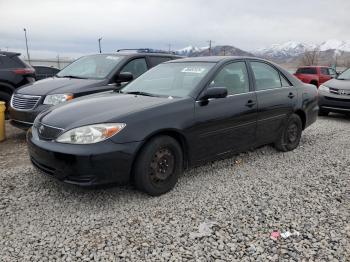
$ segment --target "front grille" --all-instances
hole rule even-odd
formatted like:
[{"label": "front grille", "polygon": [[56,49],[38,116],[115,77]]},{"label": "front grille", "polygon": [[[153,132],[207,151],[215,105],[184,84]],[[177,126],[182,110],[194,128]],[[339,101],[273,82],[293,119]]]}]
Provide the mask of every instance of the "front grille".
[{"label": "front grille", "polygon": [[339,95],[343,95],[347,96],[348,94],[350,97],[350,90],[341,89],[333,88],[328,88],[330,89],[330,93]]},{"label": "front grille", "polygon": [[350,99],[343,99],[339,98],[329,97],[326,96],[325,98],[328,100],[336,101],[341,102],[350,103]]},{"label": "front grille", "polygon": [[47,140],[55,140],[63,131],[63,129],[46,125],[45,125],[41,123],[35,123],[34,126],[35,127],[37,132],[40,139]]},{"label": "front grille", "polygon": [[39,101],[41,97],[42,96],[36,96],[26,95],[16,94],[12,97],[11,106],[14,108],[20,110],[31,110],[35,108]]}]

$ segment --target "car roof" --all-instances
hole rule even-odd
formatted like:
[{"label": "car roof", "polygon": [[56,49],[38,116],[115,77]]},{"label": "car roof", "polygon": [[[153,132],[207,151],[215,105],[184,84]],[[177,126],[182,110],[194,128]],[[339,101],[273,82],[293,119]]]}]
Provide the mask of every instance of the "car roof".
[{"label": "car roof", "polygon": [[169,63],[190,62],[208,62],[217,63],[227,61],[243,59],[253,59],[255,60],[268,61],[260,58],[244,56],[203,56],[201,57],[190,57],[166,62]]},{"label": "car roof", "polygon": [[22,55],[20,53],[14,52],[0,51],[0,55],[2,55],[10,57]]},{"label": "car roof", "polygon": [[331,68],[328,66],[301,66],[298,68]]},{"label": "car roof", "polygon": [[117,52],[113,53],[101,53],[84,55],[86,56],[105,55],[118,56],[131,58],[136,57],[152,56],[161,57],[166,57],[179,58],[183,58],[183,56],[173,55],[175,54],[161,53],[150,53],[128,52]]}]

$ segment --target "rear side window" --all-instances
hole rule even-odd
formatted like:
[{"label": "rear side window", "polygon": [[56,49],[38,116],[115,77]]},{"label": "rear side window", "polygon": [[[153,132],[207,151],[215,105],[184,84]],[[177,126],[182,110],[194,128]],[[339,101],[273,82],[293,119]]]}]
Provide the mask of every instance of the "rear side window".
[{"label": "rear side window", "polygon": [[17,56],[11,58],[7,56],[0,55],[0,68],[3,69],[19,68],[23,68],[24,66],[21,62]]},{"label": "rear side window", "polygon": [[151,67],[153,67],[161,63],[172,60],[170,57],[153,56],[151,56],[149,57],[148,57],[150,64]]},{"label": "rear side window", "polygon": [[147,65],[147,64],[144,58],[139,58],[131,61],[126,64],[121,71],[122,72],[128,72],[132,73],[133,77],[136,78],[148,70]]},{"label": "rear side window", "polygon": [[329,68],[320,68],[320,71],[322,75],[330,75],[328,69]]},{"label": "rear side window", "polygon": [[255,79],[256,89],[257,91],[262,90],[273,89],[282,87],[282,85],[279,72],[271,66],[265,63],[259,62],[251,62],[251,66],[254,74]]},{"label": "rear side window", "polygon": [[317,74],[317,72],[316,68],[299,68],[296,72],[296,74]]}]

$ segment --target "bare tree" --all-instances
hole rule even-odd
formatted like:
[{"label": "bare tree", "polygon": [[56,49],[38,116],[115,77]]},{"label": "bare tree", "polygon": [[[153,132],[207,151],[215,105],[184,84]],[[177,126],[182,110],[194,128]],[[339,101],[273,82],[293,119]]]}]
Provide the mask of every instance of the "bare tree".
[{"label": "bare tree", "polygon": [[310,51],[306,51],[303,55],[301,59],[301,65],[306,66],[317,65],[318,63],[319,57],[320,55],[319,50],[318,48],[314,48],[316,49]]}]

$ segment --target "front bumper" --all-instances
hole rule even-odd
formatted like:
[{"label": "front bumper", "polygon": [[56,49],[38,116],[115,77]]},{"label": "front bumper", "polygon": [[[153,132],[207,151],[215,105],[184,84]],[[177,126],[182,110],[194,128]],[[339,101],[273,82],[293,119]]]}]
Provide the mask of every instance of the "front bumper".
[{"label": "front bumper", "polygon": [[350,113],[350,96],[348,95],[339,95],[330,93],[320,92],[319,91],[319,96],[318,101],[320,109],[321,110],[332,112],[345,113]]},{"label": "front bumper", "polygon": [[10,119],[10,123],[14,126],[25,130],[29,129],[32,126],[35,119],[40,113],[50,108],[51,107],[50,105],[46,105],[40,104],[35,109],[26,111],[22,110],[18,110],[12,107],[9,108]]},{"label": "front bumper", "polygon": [[61,181],[82,186],[88,186],[114,183],[123,184],[127,183],[130,179],[131,170],[133,161],[141,142],[134,142],[122,144],[117,144],[109,140],[94,144],[86,145],[79,145],[63,144],[50,141],[46,141],[38,139],[34,131],[30,129],[27,134],[27,143],[31,161],[35,167],[44,173]]}]

